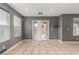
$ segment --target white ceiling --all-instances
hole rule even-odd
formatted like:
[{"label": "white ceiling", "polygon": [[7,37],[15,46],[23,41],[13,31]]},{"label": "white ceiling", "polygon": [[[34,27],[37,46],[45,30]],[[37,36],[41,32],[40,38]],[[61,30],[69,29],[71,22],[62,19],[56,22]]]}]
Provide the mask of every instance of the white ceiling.
[{"label": "white ceiling", "polygon": [[[8,3],[9,6],[11,6],[12,8],[19,12],[20,14],[24,16],[58,16],[62,14],[79,14],[79,3]],[[38,12],[43,12],[43,14],[42,15],[38,15]],[[27,8],[28,8],[28,9]],[[27,9],[27,10],[26,9]]]}]

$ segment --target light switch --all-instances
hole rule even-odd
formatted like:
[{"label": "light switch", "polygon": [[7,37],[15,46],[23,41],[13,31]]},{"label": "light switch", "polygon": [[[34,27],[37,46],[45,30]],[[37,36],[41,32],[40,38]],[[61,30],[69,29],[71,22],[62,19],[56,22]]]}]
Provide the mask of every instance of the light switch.
[{"label": "light switch", "polygon": [[53,28],[50,29],[53,30]]}]

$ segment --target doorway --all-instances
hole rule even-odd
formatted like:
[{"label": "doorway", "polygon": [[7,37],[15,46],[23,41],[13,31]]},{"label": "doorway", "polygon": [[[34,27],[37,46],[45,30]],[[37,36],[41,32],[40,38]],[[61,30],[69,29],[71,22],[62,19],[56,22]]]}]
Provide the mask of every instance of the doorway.
[{"label": "doorway", "polygon": [[33,20],[32,23],[32,34],[33,32],[32,36],[33,40],[48,40],[49,38],[49,21],[47,20]]}]

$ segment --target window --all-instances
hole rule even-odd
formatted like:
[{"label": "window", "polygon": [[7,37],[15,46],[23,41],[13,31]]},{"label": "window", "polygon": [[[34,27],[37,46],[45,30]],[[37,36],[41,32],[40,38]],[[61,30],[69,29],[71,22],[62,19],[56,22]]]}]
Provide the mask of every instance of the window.
[{"label": "window", "polygon": [[74,18],[73,21],[73,36],[79,36],[79,18]]},{"label": "window", "polygon": [[21,18],[17,17],[19,16],[14,15],[14,37],[22,36],[21,35]]},{"label": "window", "polygon": [[10,14],[2,9],[0,9],[0,42],[2,42],[10,39]]}]

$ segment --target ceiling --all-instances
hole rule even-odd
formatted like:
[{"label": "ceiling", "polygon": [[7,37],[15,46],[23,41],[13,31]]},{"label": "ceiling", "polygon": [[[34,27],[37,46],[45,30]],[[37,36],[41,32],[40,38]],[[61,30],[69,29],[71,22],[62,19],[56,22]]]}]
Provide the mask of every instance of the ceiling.
[{"label": "ceiling", "polygon": [[[79,14],[79,3],[7,3],[7,4],[18,12],[22,15],[26,17],[31,16],[58,16],[62,14]],[[38,13],[39,13],[39,14],[38,15]]]}]

